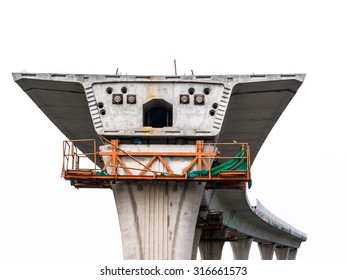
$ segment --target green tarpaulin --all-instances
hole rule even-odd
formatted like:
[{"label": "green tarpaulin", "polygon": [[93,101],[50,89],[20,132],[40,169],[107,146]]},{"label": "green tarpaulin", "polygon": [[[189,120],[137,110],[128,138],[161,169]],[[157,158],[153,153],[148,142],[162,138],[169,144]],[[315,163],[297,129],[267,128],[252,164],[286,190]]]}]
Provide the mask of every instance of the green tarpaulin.
[{"label": "green tarpaulin", "polygon": [[[235,157],[217,166],[213,167],[212,167],[210,171],[212,176],[216,176],[222,171],[229,171],[233,170],[240,171],[247,171],[247,149],[245,146],[240,152],[235,155]],[[191,172],[188,173],[188,178],[190,179],[194,178],[198,176],[208,176],[209,172],[208,170],[204,169],[200,170],[195,170]]]},{"label": "green tarpaulin", "polygon": [[99,171],[100,170],[96,171],[96,175],[108,175],[107,171],[105,170],[101,170]]}]

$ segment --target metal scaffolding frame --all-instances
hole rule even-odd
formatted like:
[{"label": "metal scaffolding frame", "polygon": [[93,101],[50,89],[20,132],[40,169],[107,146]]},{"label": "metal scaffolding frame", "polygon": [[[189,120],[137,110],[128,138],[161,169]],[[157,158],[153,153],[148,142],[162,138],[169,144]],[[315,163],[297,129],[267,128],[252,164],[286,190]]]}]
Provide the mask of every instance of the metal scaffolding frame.
[{"label": "metal scaffolding frame", "polygon": [[[65,140],[63,144],[63,158],[62,177],[69,181],[77,188],[110,188],[112,183],[119,180],[139,180],[162,181],[190,181],[207,182],[206,188],[245,188],[251,179],[250,166],[250,156],[249,145],[246,143],[205,143],[201,140],[196,140],[196,148],[194,152],[126,152],[119,147],[119,140],[115,139],[110,141],[106,140],[111,148],[111,151],[97,151],[96,143],[96,139],[82,139],[80,140]],[[221,170],[218,175],[212,175],[211,169],[214,164],[212,163],[217,160],[246,159],[247,165],[246,170]],[[239,146],[241,149],[246,147],[246,154],[244,157],[232,156],[221,156],[217,150],[218,145]],[[167,158],[176,158],[191,158],[190,163],[184,169],[183,174],[178,174],[173,171]],[[89,142],[89,146],[92,147],[92,151],[83,153],[78,150],[76,144],[78,142]],[[207,176],[197,176],[193,178],[189,178],[188,173],[194,170],[206,170]],[[155,161],[160,161],[167,171],[161,171],[153,170],[151,167]],[[97,159],[103,157],[107,159],[104,163],[103,167],[99,168],[97,164]],[[129,159],[142,167],[138,169],[128,164]],[[88,167],[81,166],[83,159],[88,159]],[[137,158],[148,158],[147,162],[142,162]]]}]

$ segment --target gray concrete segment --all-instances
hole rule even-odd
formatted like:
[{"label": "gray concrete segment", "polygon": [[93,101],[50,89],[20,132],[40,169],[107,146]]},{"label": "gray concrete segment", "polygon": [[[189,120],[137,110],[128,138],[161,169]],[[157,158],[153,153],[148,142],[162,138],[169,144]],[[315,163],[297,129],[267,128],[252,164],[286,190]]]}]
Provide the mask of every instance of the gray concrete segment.
[{"label": "gray concrete segment", "polygon": [[297,256],[298,249],[294,248],[290,248],[288,255],[288,260],[296,260],[296,254]]},{"label": "gray concrete segment", "polygon": [[273,244],[268,244],[258,243],[258,246],[262,261],[263,260],[272,260],[273,258],[274,253],[276,245],[277,244],[271,243]]},{"label": "gray concrete segment", "polygon": [[222,251],[224,246],[225,241],[213,240],[203,240],[201,241],[200,242],[199,248],[200,250],[201,260],[220,260],[222,255]]},{"label": "gray concrete segment", "polygon": [[192,257],[192,250],[198,211],[204,188],[203,184],[183,182],[147,182],[124,181],[116,182],[112,187],[116,203],[122,238],[123,250],[123,259],[132,260],[140,259],[145,260],[169,260],[167,259],[190,260]]},{"label": "gray concrete segment", "polygon": [[256,200],[256,206],[252,206],[251,208],[254,213],[260,218],[268,224],[280,230],[289,234],[297,239],[302,241],[306,241],[307,237],[307,235],[301,231],[297,229],[291,225],[280,219],[263,206],[259,201],[260,200]]},{"label": "gray concrete segment", "polygon": [[202,232],[203,229],[200,227],[201,228],[196,228],[194,236],[193,244],[192,249],[192,255],[191,259],[194,260],[198,259],[197,258],[197,254],[200,242],[200,239]]},{"label": "gray concrete segment", "polygon": [[281,247],[276,247],[275,250],[277,260],[288,260],[290,248],[288,247],[283,247],[279,246]]},{"label": "gray concrete segment", "polygon": [[249,256],[249,254],[253,240],[253,238],[249,237],[245,238],[241,238],[236,241],[234,241],[230,242],[233,254],[235,260],[248,260]]},{"label": "gray concrete segment", "polygon": [[265,243],[275,243],[281,246],[286,246],[294,248],[298,248],[302,242],[306,240],[306,235],[300,231],[281,220],[274,215],[257,201],[257,206],[251,206],[248,201],[246,191],[244,190],[234,190],[216,189],[213,193],[209,202],[208,207],[211,209],[220,209],[224,214],[224,223],[227,227],[236,229],[239,237],[243,237],[252,236],[256,242]]},{"label": "gray concrete segment", "polygon": [[[176,138],[193,137],[202,139],[218,137],[219,142],[245,141],[251,145],[251,161],[253,161],[267,136],[305,78],[304,74],[258,75],[155,76],[142,76],[92,75],[59,74],[13,73],[13,78],[55,125],[65,134],[68,139],[97,138],[97,134],[113,137],[143,137],[152,139],[153,137]],[[144,113],[144,107],[149,101],[161,99],[173,105],[172,112],[173,124],[168,127],[152,129],[144,126]],[[136,95],[136,104],[128,104],[127,99],[129,95]],[[181,95],[186,95],[190,101],[188,105],[180,103]],[[124,98],[121,104],[114,104],[114,99],[117,94]],[[203,97],[203,103],[196,105],[194,100],[199,97]],[[112,119],[121,120],[121,114],[126,114],[125,121],[112,121]],[[122,93],[122,88],[126,88],[126,92]],[[193,93],[189,92],[191,88],[195,89]],[[186,114],[186,118],[178,117]],[[185,119],[184,125],[180,119]],[[204,112],[198,114],[196,110]],[[82,145],[81,150],[86,150]],[[208,93],[203,90],[209,89]]]}]

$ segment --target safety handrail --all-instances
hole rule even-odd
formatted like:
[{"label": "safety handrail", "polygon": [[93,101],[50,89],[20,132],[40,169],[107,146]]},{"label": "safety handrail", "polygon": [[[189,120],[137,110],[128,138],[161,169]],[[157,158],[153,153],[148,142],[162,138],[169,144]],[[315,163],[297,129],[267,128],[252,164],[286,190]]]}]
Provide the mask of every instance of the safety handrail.
[{"label": "safety handrail", "polygon": [[[112,175],[116,178],[119,175],[117,171],[118,168],[125,170],[127,176],[139,177],[148,176],[143,174],[150,172],[152,177],[163,176],[184,176],[187,180],[189,172],[200,170],[207,170],[206,175],[202,176],[211,179],[212,176],[211,171],[213,164],[216,160],[246,159],[246,169],[242,171],[250,172],[250,151],[248,143],[205,143],[200,140],[196,141],[196,152],[127,152],[120,148],[117,140],[111,140],[103,139],[108,143],[112,149],[111,151],[96,151],[96,139],[81,139],[77,140],[65,140],[63,146],[63,157],[62,178],[67,172],[88,171],[95,175],[103,174]],[[181,174],[174,173],[164,157],[192,157],[191,161]],[[245,156],[234,156],[219,155],[218,148],[223,145],[238,146],[242,149],[245,148]],[[92,143],[93,151],[81,152],[76,148],[79,142]],[[155,160],[160,160],[168,171],[162,171],[152,170],[150,167]],[[88,158],[92,160],[95,168],[82,168],[81,163],[81,158]],[[97,158],[103,156],[107,159],[102,168],[97,168]],[[124,158],[131,159],[143,168],[138,168],[130,165],[122,160]],[[137,157],[150,157],[149,161],[144,163],[137,159]],[[132,173],[131,170],[140,171],[137,175]],[[106,171],[111,169],[111,174]]]}]

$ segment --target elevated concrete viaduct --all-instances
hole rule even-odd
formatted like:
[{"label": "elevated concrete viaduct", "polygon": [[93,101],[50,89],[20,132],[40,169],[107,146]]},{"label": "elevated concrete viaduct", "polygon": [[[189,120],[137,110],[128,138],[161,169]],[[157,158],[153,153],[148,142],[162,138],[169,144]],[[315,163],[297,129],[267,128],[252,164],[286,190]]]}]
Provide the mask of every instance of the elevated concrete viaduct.
[{"label": "elevated concrete viaduct", "polygon": [[[199,246],[202,259],[220,259],[224,243],[230,242],[235,259],[248,259],[249,251],[253,242],[257,242],[262,259],[272,259],[275,252],[277,259],[295,259],[300,244],[307,239],[305,234],[273,215],[258,202],[255,207],[248,203],[246,191],[251,184],[250,167],[270,131],[306,77],[301,74],[276,75],[137,76],[12,73],[16,82],[48,117],[71,141],[65,141],[63,176],[78,188],[92,187],[112,189],[115,198],[122,238],[124,259],[195,259]],[[86,169],[81,166],[81,157],[88,157],[96,167]]]}]

